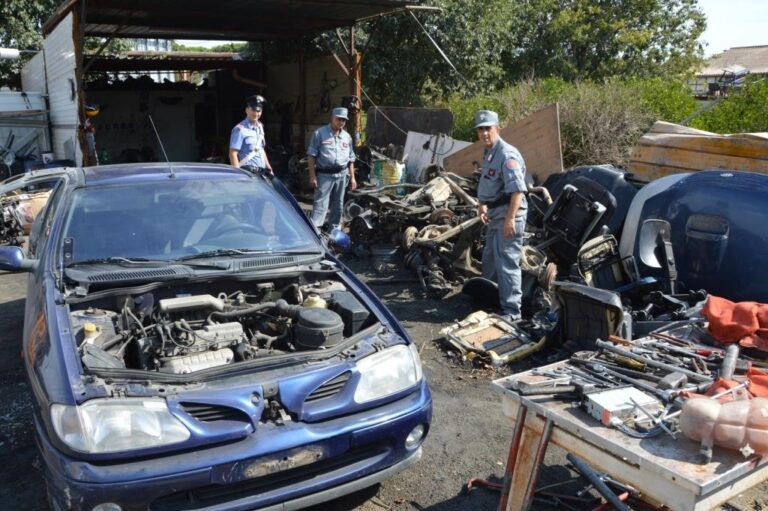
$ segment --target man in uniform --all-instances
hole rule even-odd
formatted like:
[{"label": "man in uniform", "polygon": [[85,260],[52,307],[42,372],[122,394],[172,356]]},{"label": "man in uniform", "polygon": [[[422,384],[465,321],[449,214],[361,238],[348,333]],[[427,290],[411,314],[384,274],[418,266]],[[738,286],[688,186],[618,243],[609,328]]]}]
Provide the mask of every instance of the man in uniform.
[{"label": "man in uniform", "polygon": [[311,219],[314,225],[319,229],[324,225],[330,202],[330,215],[329,219],[330,231],[340,229],[344,196],[344,192],[348,182],[352,191],[356,188],[354,166],[355,156],[351,136],[343,129],[348,119],[348,110],[342,107],[333,109],[329,124],[317,129],[312,136],[307,151],[308,156],[309,182],[314,189],[314,198]]},{"label": "man in uniform", "polygon": [[517,149],[500,138],[498,117],[497,113],[482,109],[475,116],[475,126],[480,140],[485,146],[482,171],[478,186],[477,196],[480,203],[478,212],[482,222],[488,225],[485,245],[483,253],[483,277],[496,281],[498,285],[501,313],[513,321],[521,318],[522,278],[520,262],[527,210],[525,175],[525,162]]},{"label": "man in uniform", "polygon": [[258,94],[246,98],[245,119],[233,128],[230,139],[229,159],[232,166],[271,177],[274,175],[265,151],[265,138],[263,124],[259,121],[266,99]]}]

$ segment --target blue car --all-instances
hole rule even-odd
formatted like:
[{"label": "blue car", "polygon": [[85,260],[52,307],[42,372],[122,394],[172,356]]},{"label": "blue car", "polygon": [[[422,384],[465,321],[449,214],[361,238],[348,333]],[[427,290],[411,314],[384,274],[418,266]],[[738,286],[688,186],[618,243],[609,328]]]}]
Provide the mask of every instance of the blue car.
[{"label": "blue car", "polygon": [[418,462],[431,419],[432,401],[415,345],[400,324],[369,289],[338,261],[282,184],[226,166],[203,164],[136,164],[66,170],[60,177],[47,205],[33,224],[26,255],[19,247],[0,247],[0,269],[29,272],[22,352],[35,402],[35,424],[50,504],[53,510],[123,511],[280,510],[304,508],[375,484]]}]

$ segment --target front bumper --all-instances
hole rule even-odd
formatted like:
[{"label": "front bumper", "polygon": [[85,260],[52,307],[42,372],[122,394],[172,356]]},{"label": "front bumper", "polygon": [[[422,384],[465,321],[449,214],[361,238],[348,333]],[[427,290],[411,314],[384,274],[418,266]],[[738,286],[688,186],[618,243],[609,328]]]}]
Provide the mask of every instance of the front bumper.
[{"label": "front bumper", "polygon": [[107,502],[119,504],[124,511],[144,510],[161,511],[229,511],[298,509],[350,493],[379,482],[415,463],[420,456],[421,448],[405,449],[405,437],[418,424],[430,425],[432,403],[425,380],[416,392],[395,402],[349,416],[314,424],[291,424],[287,426],[261,427],[247,438],[233,443],[153,459],[115,464],[93,464],[67,457],[53,446],[38,425],[37,439],[45,464],[45,473],[54,508],[90,511],[96,505]]}]

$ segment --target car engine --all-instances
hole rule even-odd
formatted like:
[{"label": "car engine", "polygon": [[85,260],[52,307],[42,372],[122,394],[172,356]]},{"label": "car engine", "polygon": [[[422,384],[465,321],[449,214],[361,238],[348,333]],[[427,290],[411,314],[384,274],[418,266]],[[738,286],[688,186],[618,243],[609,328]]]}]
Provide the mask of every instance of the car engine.
[{"label": "car engine", "polygon": [[276,291],[273,283],[260,283],[250,290],[221,291],[216,294],[180,294],[165,296],[170,291],[117,296],[117,307],[94,306],[71,311],[72,330],[85,367],[92,369],[136,369],[176,374],[186,374],[209,368],[300,351],[330,349],[369,325],[373,317],[360,301],[339,282],[321,281],[301,286],[295,283]]},{"label": "car engine", "polygon": [[23,218],[19,210],[20,200],[17,195],[16,196],[0,197],[0,245],[22,245],[24,239]]}]

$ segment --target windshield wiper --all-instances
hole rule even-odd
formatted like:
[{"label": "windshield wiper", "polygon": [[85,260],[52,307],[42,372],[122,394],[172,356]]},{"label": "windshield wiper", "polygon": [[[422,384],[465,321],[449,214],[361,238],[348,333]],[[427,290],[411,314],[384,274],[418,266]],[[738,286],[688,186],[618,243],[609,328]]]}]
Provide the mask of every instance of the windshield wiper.
[{"label": "windshield wiper", "polygon": [[177,261],[187,261],[197,259],[221,256],[242,256],[265,255],[320,255],[323,253],[318,250],[311,251],[305,250],[284,250],[262,249],[216,249],[187,256],[177,259]]},{"label": "windshield wiper", "polygon": [[[166,260],[162,259],[136,258],[117,257],[107,257],[109,258],[82,260],[72,262],[66,265],[68,267],[93,264],[112,264],[129,267],[132,266],[167,266],[177,264],[183,259]],[[192,263],[184,262],[183,265],[192,267],[220,269],[229,269],[229,265],[225,262],[207,263]]]}]

